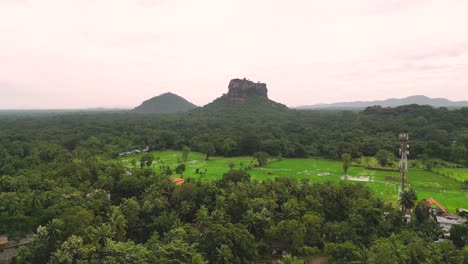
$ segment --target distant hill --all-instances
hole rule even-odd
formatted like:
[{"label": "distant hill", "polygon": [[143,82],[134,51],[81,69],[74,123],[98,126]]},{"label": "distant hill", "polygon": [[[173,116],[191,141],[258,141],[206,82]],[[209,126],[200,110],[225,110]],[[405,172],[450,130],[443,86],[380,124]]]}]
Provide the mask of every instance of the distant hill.
[{"label": "distant hill", "polygon": [[462,101],[454,102],[447,99],[441,98],[431,98],[421,95],[417,95],[399,99],[394,98],[385,100],[375,101],[367,101],[345,102],[336,103],[328,104],[324,104],[308,105],[296,107],[296,109],[324,109],[329,108],[342,109],[361,108],[365,108],[370,106],[379,105],[383,107],[397,107],[397,106],[414,104],[423,105],[429,105],[435,107],[461,107],[468,106],[468,101]]},{"label": "distant hill", "polygon": [[227,113],[231,112],[239,114],[240,113],[252,114],[263,113],[267,113],[284,112],[288,110],[288,107],[284,105],[271,100],[268,97],[268,91],[265,83],[261,83],[259,82],[255,83],[244,78],[245,79],[232,79],[228,86],[228,93],[223,95],[200,109],[202,111],[206,111],[220,113]]},{"label": "distant hill", "polygon": [[186,112],[197,107],[197,106],[193,104],[185,99],[175,94],[168,92],[152,98],[143,102],[141,105],[133,109],[132,111],[142,113],[173,113]]}]

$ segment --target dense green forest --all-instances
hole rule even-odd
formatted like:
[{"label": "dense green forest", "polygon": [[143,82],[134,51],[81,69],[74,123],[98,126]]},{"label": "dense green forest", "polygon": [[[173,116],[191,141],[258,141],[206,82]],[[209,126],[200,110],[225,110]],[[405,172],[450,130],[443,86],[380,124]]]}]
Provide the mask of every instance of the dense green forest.
[{"label": "dense green forest", "polygon": [[35,241],[32,246],[20,248],[17,261],[21,263],[271,263],[271,244],[279,244],[292,255],[284,259],[284,263],[302,263],[302,259],[325,256],[335,263],[468,263],[467,225],[453,229],[454,243],[433,243],[441,231],[427,213],[426,203],[412,199],[415,216],[410,225],[404,225],[398,208],[373,196],[367,187],[350,184],[318,184],[287,177],[280,177],[263,181],[251,180],[246,171],[230,170],[219,180],[202,181],[189,178],[182,186],[176,186],[167,175],[158,174],[146,166],[128,168],[110,161],[124,151],[148,147],[153,150],[189,148],[210,155],[235,156],[263,153],[277,157],[317,157],[340,159],[346,153],[353,159],[365,156],[375,156],[383,151],[398,156],[398,133],[406,130],[410,135],[410,156],[424,161],[430,170],[434,158],[468,166],[468,108],[452,110],[414,105],[391,108],[371,107],[361,112],[345,111],[310,111],[288,110],[281,105],[256,104],[255,108],[246,107],[233,109],[215,103],[205,108],[196,109],[184,114],[149,115],[128,112],[57,114],[38,116],[0,115],[0,232],[16,237],[34,233]]}]

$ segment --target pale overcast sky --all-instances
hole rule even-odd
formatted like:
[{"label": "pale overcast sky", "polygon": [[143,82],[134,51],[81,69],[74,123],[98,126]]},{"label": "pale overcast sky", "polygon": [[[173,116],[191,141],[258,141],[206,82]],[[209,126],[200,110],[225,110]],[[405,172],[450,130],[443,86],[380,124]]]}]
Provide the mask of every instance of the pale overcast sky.
[{"label": "pale overcast sky", "polygon": [[382,99],[422,94],[432,97],[443,97],[453,100],[468,100],[468,0],[195,0],[0,0],[0,108],[78,108],[101,107],[134,107],[144,100],[168,91],[174,92],[199,105],[205,104],[226,93],[230,78],[244,78],[267,83],[270,98],[290,106],[345,101]]}]

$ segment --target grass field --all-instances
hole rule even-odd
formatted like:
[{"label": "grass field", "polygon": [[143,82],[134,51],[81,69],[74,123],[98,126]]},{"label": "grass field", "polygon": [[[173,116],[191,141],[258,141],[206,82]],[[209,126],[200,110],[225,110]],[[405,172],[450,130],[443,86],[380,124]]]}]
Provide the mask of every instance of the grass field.
[{"label": "grass field", "polygon": [[[229,164],[233,163],[236,169],[252,167],[248,171],[252,178],[261,180],[281,176],[288,176],[300,179],[307,178],[314,182],[324,182],[328,181],[337,182],[342,181],[341,177],[343,173],[341,161],[336,161],[317,159],[293,159],[273,160],[263,168],[255,167],[256,161],[251,157],[211,157],[209,161],[204,161],[204,154],[191,152],[189,156],[183,178],[197,178],[201,176],[195,173],[196,169],[207,170],[202,179],[219,179],[225,172],[229,171]],[[418,195],[418,199],[426,199],[432,197],[451,212],[455,212],[456,208],[463,207],[468,208],[468,192],[462,189],[460,181],[431,172],[420,169],[410,169],[408,176],[409,185],[415,189]],[[353,177],[371,178],[371,182],[360,182],[347,180],[352,183],[367,185],[372,189],[375,195],[396,204],[399,180],[399,172],[370,170],[355,166],[350,168],[348,174]],[[153,167],[158,172],[162,172],[161,164],[168,165],[174,168],[180,163],[181,152],[168,150],[151,153],[155,158],[159,157],[160,162],[154,162]],[[135,158],[138,167],[140,156],[133,156],[119,159],[126,167],[131,167],[131,160]],[[466,178],[466,168],[462,169],[446,169],[458,173]]]},{"label": "grass field", "polygon": [[437,168],[433,169],[433,171],[440,175],[448,177],[456,180],[462,182],[466,180],[468,180],[468,168]]}]

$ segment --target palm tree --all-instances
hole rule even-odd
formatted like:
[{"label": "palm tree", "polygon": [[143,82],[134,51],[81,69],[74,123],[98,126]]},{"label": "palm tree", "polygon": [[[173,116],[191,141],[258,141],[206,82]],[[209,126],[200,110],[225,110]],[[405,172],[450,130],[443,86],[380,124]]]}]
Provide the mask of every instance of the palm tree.
[{"label": "palm tree", "polygon": [[208,211],[205,206],[202,205],[198,211],[197,211],[195,220],[196,222],[196,224],[199,230],[204,230],[207,226],[209,223],[210,218],[209,215]]},{"label": "palm tree", "polygon": [[47,224],[48,237],[54,241],[58,240],[58,239],[63,232],[64,224],[64,223],[62,220],[54,218]]},{"label": "palm tree", "polygon": [[185,218],[188,218],[189,216],[192,211],[193,205],[191,202],[186,201],[182,201],[180,204],[179,210],[180,214]]},{"label": "palm tree", "polygon": [[411,188],[407,190],[402,192],[400,197],[399,202],[402,207],[403,211],[405,210],[403,209],[409,210],[413,209],[417,200],[417,196],[415,191]]},{"label": "palm tree", "polygon": [[283,260],[278,263],[285,264],[304,264],[304,261],[300,259],[298,259],[298,258],[288,254],[289,255],[284,256]]},{"label": "palm tree", "polygon": [[355,251],[354,252],[358,259],[357,261],[350,262],[352,263],[355,264],[366,264],[370,263],[369,252],[368,248],[362,247]]},{"label": "palm tree", "polygon": [[42,200],[38,193],[36,191],[32,191],[31,196],[31,207],[33,212],[35,212],[37,208],[41,207],[42,203]]},{"label": "palm tree", "polygon": [[216,256],[215,263],[218,264],[229,264],[231,263],[232,253],[231,249],[227,246],[223,244],[219,247],[220,248],[216,247]]},{"label": "palm tree", "polygon": [[107,244],[108,240],[114,236],[114,232],[113,232],[111,227],[107,224],[102,224],[96,228],[92,227],[91,227],[89,235],[89,238],[93,241],[97,243],[102,246],[104,246]]},{"label": "palm tree", "polygon": [[406,253],[408,253],[402,249],[403,247],[394,234],[392,234],[389,239],[391,249],[394,256],[398,259],[398,263],[406,263],[406,261],[408,257]]},{"label": "palm tree", "polygon": [[241,221],[241,223],[245,224],[248,230],[253,234],[258,234],[257,231],[257,218],[255,214],[252,210],[247,210],[244,217]]},{"label": "palm tree", "polygon": [[115,239],[118,241],[124,241],[125,239],[127,225],[127,221],[124,215],[120,212],[119,208],[114,206],[112,209],[111,216],[110,214],[109,221],[110,225],[115,235]]}]

